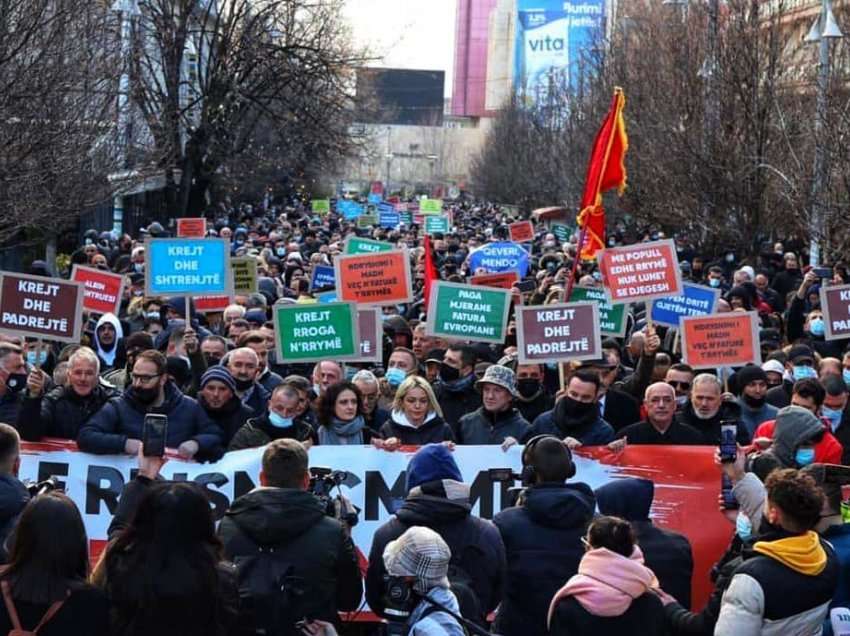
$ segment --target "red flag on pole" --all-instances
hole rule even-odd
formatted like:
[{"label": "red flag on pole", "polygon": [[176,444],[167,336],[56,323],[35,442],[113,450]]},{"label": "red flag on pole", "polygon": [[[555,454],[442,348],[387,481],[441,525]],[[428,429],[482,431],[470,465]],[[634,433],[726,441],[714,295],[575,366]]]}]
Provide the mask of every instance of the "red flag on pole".
[{"label": "red flag on pole", "polygon": [[427,313],[432,281],[439,280],[439,276],[436,270],[429,236],[426,233],[423,244],[425,250],[424,261],[425,268],[424,291],[424,307]]},{"label": "red flag on pole", "polygon": [[626,171],[624,163],[625,154],[628,148],[628,142],[623,114],[625,103],[625,97],[621,88],[616,87],[614,93],[610,109],[597,134],[592,149],[586,175],[585,187],[581,203],[581,209],[577,219],[581,240],[579,247],[582,259],[592,259],[597,251],[604,247],[605,229],[605,215],[602,203],[602,193],[615,187],[622,193],[626,185]]}]

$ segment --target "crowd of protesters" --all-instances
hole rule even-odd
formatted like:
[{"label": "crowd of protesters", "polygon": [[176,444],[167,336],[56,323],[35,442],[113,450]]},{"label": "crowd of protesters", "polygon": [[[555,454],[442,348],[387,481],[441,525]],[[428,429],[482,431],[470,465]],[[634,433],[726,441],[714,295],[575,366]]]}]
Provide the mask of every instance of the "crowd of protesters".
[{"label": "crowd of protesters", "polygon": [[[339,622],[339,612],[357,610],[365,600],[379,617],[395,620],[387,587],[410,597],[404,634],[459,634],[478,628],[512,636],[546,634],[806,634],[831,633],[829,609],[850,606],[850,526],[843,525],[841,485],[850,481],[840,467],[850,463],[850,354],[846,340],[826,340],[818,288],[850,281],[847,268],[836,262],[828,275],[806,267],[798,239],[768,245],[761,253],[703,256],[685,235],[674,236],[683,279],[721,290],[718,311],[757,311],[760,322],[761,364],[697,372],[683,362],[677,330],[651,324],[641,303],[628,307],[626,337],[604,339],[600,358],[565,364],[518,364],[513,314],[503,344],[450,341],[427,334],[422,295],[428,273],[421,231],[416,227],[362,229],[333,212],[319,216],[300,203],[280,207],[218,206],[207,212],[208,235],[229,240],[232,255],[257,258],[258,292],[238,297],[221,313],[199,313],[192,298],[145,296],[145,238],[170,236],[167,229],[153,222],[137,237],[89,231],[70,263],[123,274],[127,278],[119,314],[88,315],[78,344],[65,345],[0,335],[0,537],[2,545],[0,632],[18,629],[44,634],[332,634],[339,630],[377,629]],[[383,362],[284,364],[277,359],[272,308],[277,303],[315,303],[311,270],[332,263],[352,234],[409,248],[415,302],[383,307]],[[652,524],[653,482],[643,479],[617,479],[593,491],[577,473],[572,453],[584,446],[605,445],[614,452],[639,444],[720,445],[722,425],[735,424],[736,460],[718,463],[738,507],[704,513],[729,517],[730,546],[712,572],[715,589],[706,607],[691,607],[693,559],[689,538]],[[308,489],[311,446],[370,445],[390,453],[405,445],[421,446],[407,470],[405,499],[391,519],[375,533],[364,577],[346,523],[330,518]],[[84,526],[74,503],[59,491],[31,496],[17,477],[21,440],[36,442],[45,438],[74,439],[82,452],[138,456],[139,474],[124,488],[109,531],[109,544],[97,564],[90,564]],[[233,450],[264,447],[260,487],[235,500],[217,527],[202,489],[158,477],[163,460],[142,454],[143,421],[149,412],[168,416],[166,445],[186,460],[215,461]],[[524,444],[521,500],[489,521],[471,514],[469,490],[452,455],[455,445],[497,445],[504,449]],[[527,275],[534,289],[512,288],[513,304],[562,303],[571,284],[601,288],[602,278],[593,262],[576,263],[576,237],[560,242],[544,223],[536,222]],[[473,275],[469,255],[488,242],[508,240],[508,224],[517,219],[496,206],[453,204],[453,230],[431,236],[435,278],[462,283]],[[630,233],[616,226],[606,244],[663,239],[662,232]],[[36,260],[28,273],[50,277],[48,264]]]}]

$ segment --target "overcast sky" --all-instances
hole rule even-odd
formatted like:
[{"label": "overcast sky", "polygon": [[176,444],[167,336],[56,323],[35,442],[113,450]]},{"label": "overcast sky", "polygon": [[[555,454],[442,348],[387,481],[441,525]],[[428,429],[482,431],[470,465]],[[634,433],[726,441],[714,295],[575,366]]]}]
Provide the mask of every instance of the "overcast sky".
[{"label": "overcast sky", "polygon": [[374,53],[383,56],[383,62],[374,65],[396,68],[434,70],[442,70],[446,73],[445,96],[451,96],[454,50],[454,33],[456,0],[346,0],[346,11],[357,43],[368,45]]}]

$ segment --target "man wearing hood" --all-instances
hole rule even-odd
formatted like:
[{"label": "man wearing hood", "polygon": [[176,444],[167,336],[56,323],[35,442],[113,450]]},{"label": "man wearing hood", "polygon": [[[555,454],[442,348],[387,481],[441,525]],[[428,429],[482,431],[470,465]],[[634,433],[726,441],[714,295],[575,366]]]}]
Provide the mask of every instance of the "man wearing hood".
[{"label": "man wearing hood", "polygon": [[557,401],[553,409],[539,416],[533,423],[526,437],[527,439],[542,434],[550,434],[562,439],[572,448],[584,445],[603,445],[613,441],[615,434],[613,428],[600,415],[598,400],[601,382],[598,374],[580,369],[570,379],[566,389],[566,395]]},{"label": "man wearing hood", "polygon": [[452,344],[446,350],[439,371],[439,380],[436,386],[437,397],[446,422],[451,428],[456,437],[461,416],[476,410],[482,403],[481,395],[475,387],[476,377],[474,372],[477,357],[474,349],[468,345]]},{"label": "man wearing hood", "polygon": [[104,313],[97,322],[94,333],[94,349],[100,360],[100,370],[102,374],[115,368],[122,368],[125,363],[125,356],[123,340],[123,329],[117,317],[111,313]]},{"label": "man wearing hood", "polygon": [[137,357],[132,374],[132,383],[122,396],[111,400],[93,416],[81,429],[77,441],[81,451],[99,454],[121,454],[136,455],[140,449],[145,415],[150,412],[168,416],[166,447],[175,448],[182,457],[205,461],[217,459],[223,453],[222,434],[217,425],[212,422],[194,399],[183,395],[167,377],[166,359],[160,352],[151,350],[140,353]]},{"label": "man wearing hood", "polygon": [[646,566],[654,572],[663,590],[672,596],[684,607],[690,607],[691,599],[691,579],[693,571],[693,559],[691,545],[684,535],[654,526],[650,518],[650,510],[654,497],[654,485],[651,480],[639,478],[614,479],[596,490],[595,495],[600,514],[620,517],[630,523],[644,556]]},{"label": "man wearing hood", "polygon": [[[298,620],[304,617],[338,623],[338,611],[353,611],[358,608],[362,595],[362,584],[357,555],[348,530],[341,522],[325,515],[325,505],[308,490],[310,480],[307,451],[297,440],[277,439],[269,444],[263,455],[259,487],[235,500],[220,523],[218,534],[223,543],[225,556],[231,561],[246,562],[251,558],[264,559],[273,576],[292,575],[298,582],[299,590],[292,596],[293,604],[288,614]],[[249,631],[265,628],[267,633],[295,633],[294,625],[266,626],[255,624]],[[292,568],[290,573],[285,572],[284,567]]]},{"label": "man wearing hood", "polygon": [[596,501],[589,485],[580,482],[566,483],[576,473],[570,450],[557,437],[543,436],[528,442],[523,453],[523,484],[527,487],[522,505],[509,508],[497,514],[494,520],[504,542],[509,564],[502,603],[495,628],[496,632],[509,635],[543,636],[547,634],[546,619],[548,608],[555,593],[577,570],[584,551],[581,540],[595,513]]},{"label": "man wearing hood", "polygon": [[462,568],[470,577],[471,587],[485,616],[499,605],[505,569],[505,549],[494,523],[471,514],[469,486],[462,482],[461,473],[449,450],[443,444],[429,444],[419,449],[408,465],[406,476],[407,497],[393,516],[374,533],[369,558],[369,566],[366,578],[366,597],[371,610],[385,617],[384,580],[386,570],[382,557],[387,544],[398,538],[411,526],[425,526],[437,532],[448,545],[453,556],[452,562]]},{"label": "man wearing hood", "polygon": [[458,443],[479,445],[502,444],[509,440],[514,444],[525,437],[529,427],[528,423],[514,406],[514,401],[518,396],[515,375],[507,366],[493,365],[486,370],[483,378],[476,383],[476,387],[481,391],[483,404],[475,411],[462,417],[458,427]]},{"label": "man wearing hood", "polygon": [[750,436],[740,417],[740,408],[735,402],[722,400],[723,386],[716,376],[708,373],[698,374],[694,379],[690,398],[676,417],[677,421],[690,426],[702,434],[704,444],[716,446],[720,444],[721,434],[721,422],[728,422],[735,423],[737,427],[737,444],[746,445],[750,443]]},{"label": "man wearing hood", "polygon": [[757,427],[762,423],[769,420],[775,419],[778,409],[766,402],[767,386],[767,374],[760,366],[750,364],[744,367],[735,374],[735,381],[740,392],[738,403],[740,407],[741,420],[745,426],[751,439]]}]

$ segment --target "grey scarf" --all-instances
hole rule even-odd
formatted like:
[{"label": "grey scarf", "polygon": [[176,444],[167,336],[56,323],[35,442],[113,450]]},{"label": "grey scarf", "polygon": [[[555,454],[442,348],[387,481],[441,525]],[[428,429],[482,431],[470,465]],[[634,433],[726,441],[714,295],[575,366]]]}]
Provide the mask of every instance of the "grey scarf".
[{"label": "grey scarf", "polygon": [[363,430],[365,426],[364,418],[360,415],[350,421],[343,421],[334,417],[330,425],[323,425],[318,428],[319,445],[364,445]]}]

